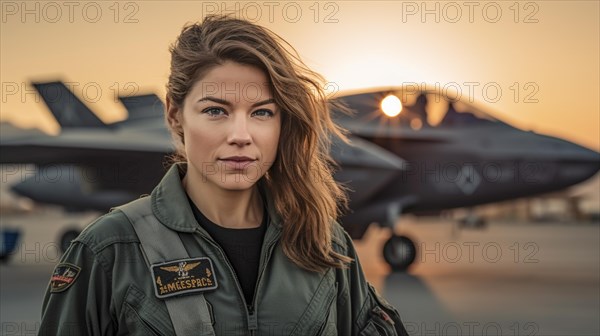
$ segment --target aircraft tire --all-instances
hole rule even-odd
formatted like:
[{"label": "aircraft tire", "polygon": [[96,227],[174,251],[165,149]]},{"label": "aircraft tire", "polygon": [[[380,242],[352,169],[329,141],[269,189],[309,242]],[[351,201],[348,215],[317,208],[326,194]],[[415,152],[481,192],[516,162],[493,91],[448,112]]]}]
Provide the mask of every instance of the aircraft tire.
[{"label": "aircraft tire", "polygon": [[70,229],[66,231],[65,231],[60,238],[60,247],[62,254],[66,251],[70,244],[72,240],[78,237],[80,233],[80,231],[75,229]]},{"label": "aircraft tire", "polygon": [[385,260],[395,272],[401,272],[406,271],[416,258],[416,247],[412,240],[405,236],[394,235],[387,240],[383,247],[383,255]]}]

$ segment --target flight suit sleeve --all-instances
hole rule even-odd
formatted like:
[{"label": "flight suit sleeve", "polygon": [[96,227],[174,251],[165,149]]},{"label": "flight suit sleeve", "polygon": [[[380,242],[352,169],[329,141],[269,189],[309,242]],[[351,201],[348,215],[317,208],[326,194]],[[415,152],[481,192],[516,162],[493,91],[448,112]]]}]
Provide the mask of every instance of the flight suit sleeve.
[{"label": "flight suit sleeve", "polygon": [[42,318],[39,335],[112,335],[116,329],[114,321],[110,314],[111,296],[111,286],[108,274],[109,266],[85,244],[77,241],[73,241],[55,268],[46,292],[42,308]]},{"label": "flight suit sleeve", "polygon": [[338,286],[341,286],[338,301],[338,333],[348,335],[366,336],[389,335],[408,336],[398,311],[382,297],[378,294],[371,284],[368,283],[363,273],[361,265],[350,236],[343,230],[343,236],[346,255],[354,259],[348,269],[338,270]]}]

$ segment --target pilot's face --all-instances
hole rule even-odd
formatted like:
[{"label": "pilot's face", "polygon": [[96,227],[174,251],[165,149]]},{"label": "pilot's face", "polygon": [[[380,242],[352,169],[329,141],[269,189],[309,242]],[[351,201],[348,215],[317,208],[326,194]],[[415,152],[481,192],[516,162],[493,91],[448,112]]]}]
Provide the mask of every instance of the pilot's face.
[{"label": "pilot's face", "polygon": [[274,102],[266,74],[258,68],[229,61],[212,69],[192,87],[184,102],[181,116],[181,125],[183,129],[185,150],[188,161],[188,174],[195,174],[194,180],[228,190],[243,190],[252,187],[268,170],[275,159],[280,135],[281,121],[280,111]]}]

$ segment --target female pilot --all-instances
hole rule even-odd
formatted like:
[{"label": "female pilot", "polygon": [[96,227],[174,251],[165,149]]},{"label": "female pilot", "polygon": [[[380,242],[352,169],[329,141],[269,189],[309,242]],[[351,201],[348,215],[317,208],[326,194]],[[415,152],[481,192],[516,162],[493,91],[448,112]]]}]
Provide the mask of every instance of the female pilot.
[{"label": "female pilot", "polygon": [[397,311],[378,295],[366,281],[350,238],[336,221],[339,205],[345,202],[344,191],[333,181],[329,153],[330,135],[344,137],[332,121],[322,86],[323,78],[303,65],[293,49],[271,31],[246,21],[226,16],[208,16],[200,23],[186,26],[171,48],[171,72],[168,80],[165,119],[176,145],[178,159],[150,195],[115,209],[92,223],[71,244],[54,271],[44,301],[40,334],[47,335],[389,335],[407,335]]}]

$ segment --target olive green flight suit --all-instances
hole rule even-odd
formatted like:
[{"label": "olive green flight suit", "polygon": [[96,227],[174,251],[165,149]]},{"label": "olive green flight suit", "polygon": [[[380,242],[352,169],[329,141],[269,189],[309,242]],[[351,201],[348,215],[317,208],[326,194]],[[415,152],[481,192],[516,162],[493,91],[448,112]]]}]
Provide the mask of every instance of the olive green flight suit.
[{"label": "olive green flight suit", "polygon": [[[407,335],[397,311],[377,294],[364,276],[350,237],[339,224],[335,223],[332,243],[335,250],[354,259],[348,269],[330,269],[324,273],[309,272],[295,265],[285,256],[279,243],[282,223],[267,199],[270,221],[264,238],[259,265],[259,272],[253,302],[247,304],[232,267],[223,251],[196,221],[181,183],[186,165],[174,165],[150,195],[153,214],[163,224],[178,233],[190,257],[209,257],[219,286],[215,289],[202,292],[207,302],[215,335]],[[140,242],[131,224],[122,211],[115,210],[94,221],[72,243],[61,259],[56,269],[66,272],[66,278],[51,281],[44,300],[40,335],[176,335],[164,301],[155,296],[154,279],[145,261]]]}]

